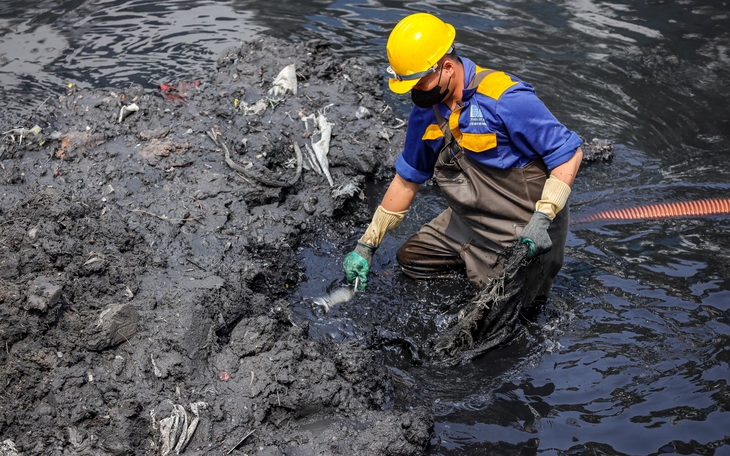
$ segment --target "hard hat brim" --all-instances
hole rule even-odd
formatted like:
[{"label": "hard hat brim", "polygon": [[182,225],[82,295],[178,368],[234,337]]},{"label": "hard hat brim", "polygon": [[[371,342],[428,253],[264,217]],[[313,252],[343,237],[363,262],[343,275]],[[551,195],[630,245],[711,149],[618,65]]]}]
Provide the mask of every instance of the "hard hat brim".
[{"label": "hard hat brim", "polygon": [[407,80],[400,80],[393,78],[389,78],[389,86],[390,90],[397,94],[404,94],[410,91],[421,79]]}]

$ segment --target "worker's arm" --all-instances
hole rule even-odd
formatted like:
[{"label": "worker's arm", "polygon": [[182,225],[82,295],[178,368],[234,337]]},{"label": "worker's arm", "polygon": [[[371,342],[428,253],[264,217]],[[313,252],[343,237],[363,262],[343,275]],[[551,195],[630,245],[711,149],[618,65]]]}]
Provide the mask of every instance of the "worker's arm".
[{"label": "worker's arm", "polygon": [[359,281],[358,289],[363,290],[366,285],[373,254],[380,244],[385,235],[400,224],[417,193],[421,185],[404,180],[400,175],[396,174],[375,213],[371,222],[358,242],[357,247],[344,258],[343,265],[347,279],[351,282]]},{"label": "worker's arm", "polygon": [[361,238],[359,242],[364,243],[375,248],[377,248],[386,234],[400,224],[412,202],[421,185],[407,181],[396,173],[382,200],[380,205],[377,209],[370,224]]},{"label": "worker's arm", "polygon": [[544,186],[541,199],[536,204],[536,211],[540,212],[548,216],[550,220],[554,219],[558,212],[563,209],[566,203],[582,160],[583,154],[581,149],[577,148],[576,152],[569,160],[553,169]]},{"label": "worker's arm", "polygon": [[561,181],[571,187],[581,165],[583,155],[582,151],[579,147],[573,157],[566,162],[554,168],[551,172],[551,176],[554,176]]},{"label": "worker's arm", "polygon": [[407,211],[416,195],[421,185],[404,180],[400,175],[396,174],[382,200],[381,205],[383,208],[391,212],[398,212]]}]

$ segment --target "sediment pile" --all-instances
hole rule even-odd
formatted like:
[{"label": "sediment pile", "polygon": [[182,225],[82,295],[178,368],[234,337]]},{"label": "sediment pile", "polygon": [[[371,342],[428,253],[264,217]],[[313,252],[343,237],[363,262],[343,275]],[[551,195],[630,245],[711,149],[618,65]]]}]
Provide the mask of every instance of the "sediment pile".
[{"label": "sediment pile", "polygon": [[364,225],[370,216],[361,188],[366,179],[389,177],[404,136],[403,124],[382,101],[381,74],[356,59],[338,63],[323,42],[294,44],[267,38],[225,50],[207,81],[172,81],[159,87],[69,88],[36,107],[24,126],[0,121],[4,135],[0,151],[0,380],[0,432],[3,451],[36,454],[417,454],[429,440],[432,421],[428,409],[396,410],[388,400],[392,380],[365,346],[310,340],[305,324],[294,322],[285,296],[305,278],[295,250],[322,237],[345,238],[350,227]]}]

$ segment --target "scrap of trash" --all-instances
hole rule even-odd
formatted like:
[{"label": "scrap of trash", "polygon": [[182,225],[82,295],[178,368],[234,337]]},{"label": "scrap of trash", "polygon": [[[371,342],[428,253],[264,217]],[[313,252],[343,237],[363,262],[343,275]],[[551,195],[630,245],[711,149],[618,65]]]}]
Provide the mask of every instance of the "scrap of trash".
[{"label": "scrap of trash", "polygon": [[158,421],[156,419],[154,411],[150,412],[151,420],[153,429],[158,430],[160,437],[160,452],[161,456],[167,456],[173,451],[177,454],[183,452],[185,448],[190,441],[199,423],[200,417],[200,410],[206,409],[209,405],[205,402],[194,402],[189,405],[190,413],[186,412],[185,408],[181,405],[177,404],[173,404],[173,409],[171,415]]},{"label": "scrap of trash", "polygon": [[606,161],[612,159],[614,155],[613,148],[613,141],[606,139],[593,138],[591,142],[585,141],[581,147],[583,154],[583,161],[590,162],[600,160]]},{"label": "scrap of trash", "polygon": [[181,81],[175,85],[168,83],[160,84],[159,88],[166,100],[173,101],[178,101],[187,106],[186,98],[188,91],[192,88],[198,88],[201,82],[197,81],[191,82]]},{"label": "scrap of trash", "polygon": [[[323,114],[326,109],[332,105],[326,105],[316,116],[313,114],[300,118],[305,125],[307,132],[309,132],[309,121],[313,121],[312,143],[311,147],[305,143],[308,154],[309,164],[317,173],[324,174],[332,188],[335,185],[329,170],[329,162],[327,156],[329,152],[332,129],[332,125]],[[314,135],[318,135],[320,139],[315,142]]]}]

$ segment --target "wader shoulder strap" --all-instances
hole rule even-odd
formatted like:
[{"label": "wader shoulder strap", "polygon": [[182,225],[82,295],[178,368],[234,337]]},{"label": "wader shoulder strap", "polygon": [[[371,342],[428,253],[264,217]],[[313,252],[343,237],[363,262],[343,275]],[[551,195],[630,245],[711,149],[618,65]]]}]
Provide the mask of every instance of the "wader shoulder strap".
[{"label": "wader shoulder strap", "polygon": [[[446,140],[445,144],[447,144],[452,140],[452,136],[447,119],[443,117],[443,116],[438,109],[437,105],[433,105],[433,111],[436,117],[439,127],[444,134]],[[476,88],[488,75],[495,72],[495,70],[489,69],[485,69],[475,74],[467,88],[467,90]]]}]

